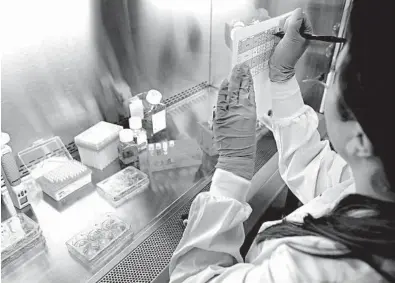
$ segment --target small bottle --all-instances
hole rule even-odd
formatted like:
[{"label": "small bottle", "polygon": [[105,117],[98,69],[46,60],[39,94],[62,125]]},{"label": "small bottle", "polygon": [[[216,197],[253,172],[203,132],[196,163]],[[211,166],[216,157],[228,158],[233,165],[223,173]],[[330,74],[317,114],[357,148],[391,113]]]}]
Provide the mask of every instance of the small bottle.
[{"label": "small bottle", "polygon": [[124,129],[119,132],[119,136],[120,142],[118,146],[118,152],[122,167],[130,166],[130,165],[135,167],[139,169],[140,165],[139,158],[139,152],[137,144],[134,141],[134,134],[132,130],[128,129]]},{"label": "small bottle", "polygon": [[170,163],[175,163],[174,153],[175,149],[175,142],[174,140],[170,140],[168,144],[168,148],[167,152],[168,150],[169,159]]},{"label": "small bottle", "polygon": [[169,142],[166,141],[162,142],[162,144],[163,154],[166,155],[168,154],[168,143]]},{"label": "small bottle", "polygon": [[166,128],[166,104],[161,103],[162,95],[159,91],[155,90],[150,90],[146,96],[146,100],[148,104],[147,110],[144,115],[145,123],[145,128],[147,132],[147,137],[149,142],[153,143],[157,142],[161,140],[165,134]]},{"label": "small bottle", "polygon": [[130,128],[133,132],[134,137],[134,141],[137,145],[140,152],[146,149],[147,147],[147,136],[146,132],[142,127],[142,119],[139,117],[131,117],[129,120],[129,126]]},{"label": "small bottle", "polygon": [[161,158],[163,154],[162,147],[161,143],[156,143],[155,146],[155,150],[156,156],[157,158],[155,159],[154,166],[162,168],[163,163],[163,159]]},{"label": "small bottle", "polygon": [[140,96],[133,96],[129,101],[129,106],[130,116],[133,117],[140,117],[142,120],[144,117],[144,110],[143,101],[138,97]]},{"label": "small bottle", "polygon": [[161,143],[156,143],[155,146],[156,150],[156,154],[157,156],[161,156],[162,154],[162,147]]},{"label": "small bottle", "polygon": [[155,145],[153,144],[148,144],[149,157],[150,156],[155,156]]},{"label": "small bottle", "polygon": [[148,144],[147,147],[147,161],[149,165],[152,165],[154,162],[156,154],[155,149],[155,144]]}]

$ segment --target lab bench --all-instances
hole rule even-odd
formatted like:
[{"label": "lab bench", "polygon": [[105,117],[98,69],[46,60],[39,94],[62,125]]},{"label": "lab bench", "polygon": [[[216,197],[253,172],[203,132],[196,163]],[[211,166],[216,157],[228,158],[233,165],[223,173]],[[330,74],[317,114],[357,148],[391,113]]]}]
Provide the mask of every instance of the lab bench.
[{"label": "lab bench", "polygon": [[[22,211],[40,225],[45,241],[42,246],[28,252],[16,261],[2,268],[2,281],[6,283],[23,282],[55,282],[59,283],[74,282],[168,282],[168,266],[170,258],[181,238],[185,228],[182,221],[181,215],[188,213],[191,202],[198,193],[209,190],[212,175],[215,169],[217,157],[203,153],[201,164],[193,166],[184,166],[159,172],[150,172],[149,164],[141,164],[142,171],[146,172],[150,180],[149,187],[119,207],[112,207],[96,190],[96,184],[122,169],[117,159],[103,170],[92,169],[92,183],[77,191],[59,202],[55,201],[38,189],[31,189],[30,196],[31,205]],[[90,269],[74,259],[69,253],[65,242],[90,223],[99,215],[111,212],[129,224],[134,234],[121,251],[99,268]],[[279,195],[287,189],[278,172],[278,154],[273,136],[268,132],[258,137],[255,173],[248,198],[253,211],[245,225],[246,235],[250,232],[261,217],[270,207]],[[189,111],[184,111],[181,115],[197,115],[201,106],[210,109],[206,104],[212,105],[211,94],[214,90],[205,89],[199,95],[204,98],[195,97],[191,101]],[[179,122],[194,119],[181,119],[177,108],[170,107],[168,113],[170,120],[175,119],[174,123],[168,123],[169,138],[176,139],[180,137]],[[189,136],[193,136],[194,127],[189,127]],[[146,151],[139,157],[144,160]],[[324,130],[320,125],[322,135]],[[178,129],[173,128],[176,124]]]}]

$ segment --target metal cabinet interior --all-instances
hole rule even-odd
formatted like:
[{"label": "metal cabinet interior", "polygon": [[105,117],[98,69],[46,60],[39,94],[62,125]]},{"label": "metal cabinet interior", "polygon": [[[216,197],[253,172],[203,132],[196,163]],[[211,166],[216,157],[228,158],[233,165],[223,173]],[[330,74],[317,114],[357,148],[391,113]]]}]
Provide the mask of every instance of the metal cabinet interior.
[{"label": "metal cabinet interior", "polygon": [[126,115],[120,94],[136,93],[153,88],[160,90],[166,98],[191,88],[209,79],[210,0],[194,1],[194,7],[168,5],[169,1],[145,0],[96,0],[51,1],[45,0],[37,2],[24,2],[23,6],[13,1],[8,2],[2,7],[5,15],[2,19],[7,31],[3,36],[2,77],[2,130],[10,134],[12,148],[17,152],[29,146],[38,139],[53,136],[60,136],[65,144],[70,143],[76,135],[100,120],[116,123]]},{"label": "metal cabinet interior", "polygon": [[[26,2],[23,7],[12,1],[4,5],[5,16],[2,20],[7,29],[3,37],[2,76],[2,130],[11,134],[11,145],[16,152],[25,148],[37,139],[56,135],[60,136],[65,144],[70,143],[76,135],[102,119],[115,123],[126,114],[121,96],[154,88],[160,90],[166,99],[206,81],[217,87],[221,80],[229,74],[231,53],[225,43],[224,24],[238,18],[247,21],[258,16],[264,8],[270,16],[275,16],[299,7],[303,8],[311,19],[316,33],[331,34],[334,25],[340,22],[345,0],[300,0],[296,1],[250,0],[190,0],[186,1],[176,0],[99,0],[67,1],[52,1]],[[298,64],[297,73],[298,80],[319,75],[328,71],[331,59],[326,56],[328,44],[315,42]],[[319,104],[323,86],[300,83],[307,102],[310,97]]]}]

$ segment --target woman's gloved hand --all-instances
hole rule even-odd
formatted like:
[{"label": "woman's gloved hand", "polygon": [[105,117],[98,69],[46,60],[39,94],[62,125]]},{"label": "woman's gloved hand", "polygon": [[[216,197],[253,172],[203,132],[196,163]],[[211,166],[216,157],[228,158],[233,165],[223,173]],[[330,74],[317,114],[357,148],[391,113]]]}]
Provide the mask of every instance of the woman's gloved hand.
[{"label": "woman's gloved hand", "polygon": [[269,62],[269,77],[272,82],[284,82],[292,78],[295,74],[295,66],[300,57],[303,55],[308,46],[308,40],[302,37],[300,33],[311,33],[313,32],[311,24],[308,18],[302,11],[302,9],[298,8],[285,20],[283,24],[279,24],[286,33],[277,46]]},{"label": "woman's gloved hand", "polygon": [[216,167],[227,171],[249,180],[253,177],[254,171],[256,148],[256,109],[255,96],[252,76],[249,67],[244,64],[237,65],[233,68],[230,81],[224,80],[221,85],[218,95],[217,111],[213,126],[214,130],[214,137],[219,153],[219,158]]}]

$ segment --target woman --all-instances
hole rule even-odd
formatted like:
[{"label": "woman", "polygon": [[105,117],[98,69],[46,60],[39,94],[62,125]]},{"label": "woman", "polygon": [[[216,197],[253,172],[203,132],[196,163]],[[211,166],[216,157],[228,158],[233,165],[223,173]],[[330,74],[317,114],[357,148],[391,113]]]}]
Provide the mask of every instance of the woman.
[{"label": "woman", "polygon": [[332,151],[327,141],[321,141],[317,129],[318,120],[315,112],[304,104],[294,74],[294,66],[307,47],[307,43],[298,32],[311,31],[311,27],[300,9],[295,10],[284,26],[286,34],[277,47],[270,61],[270,74],[273,102],[271,125],[279,153],[279,167],[282,178],[304,205],[282,220],[264,223],[244,262],[238,251],[244,240],[243,222],[248,218],[251,211],[246,199],[253,170],[255,146],[255,123],[256,115],[251,74],[246,66],[238,66],[233,70],[230,82],[224,81],[219,92],[216,118],[214,129],[216,139],[220,146],[220,155],[210,192],[199,194],[191,206],[188,225],[170,263],[171,282],[386,282],[395,282],[395,222],[394,133],[395,125],[393,96],[394,90],[393,72],[395,31],[395,12],[392,0],[383,0],[376,3],[366,0],[355,0],[351,15],[348,40],[336,63],[335,81],[328,94],[325,103],[325,115],[329,137],[336,151]]}]

